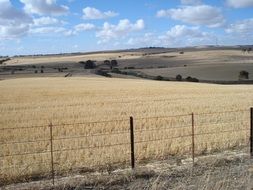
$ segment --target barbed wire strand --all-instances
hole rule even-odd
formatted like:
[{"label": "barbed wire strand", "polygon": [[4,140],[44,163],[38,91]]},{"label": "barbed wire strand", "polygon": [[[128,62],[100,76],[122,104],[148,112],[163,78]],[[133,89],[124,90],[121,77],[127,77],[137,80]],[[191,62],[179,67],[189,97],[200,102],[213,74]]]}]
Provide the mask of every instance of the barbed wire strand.
[{"label": "barbed wire strand", "polygon": [[184,125],[186,126],[172,127],[165,127],[159,128],[161,127],[157,128],[144,129],[140,129],[134,130],[134,132],[138,132],[136,133],[143,132],[154,131],[169,130],[182,129],[189,128],[192,126],[190,125]]},{"label": "barbed wire strand", "polygon": [[54,141],[57,140],[66,140],[73,139],[88,138],[106,136],[119,135],[123,135],[129,133],[129,131],[118,131],[120,132],[108,133],[102,133],[94,134],[86,135],[74,136],[70,136],[54,137],[53,141],[54,139]]},{"label": "barbed wire strand", "polygon": [[217,131],[219,132],[215,131],[217,132],[210,132],[202,133],[198,133],[194,134],[195,136],[210,135],[223,133],[227,133],[232,132],[230,133],[241,131],[246,131],[244,132],[249,131],[249,129],[235,129],[231,130]]},{"label": "barbed wire strand", "polygon": [[49,166],[50,168],[51,160],[47,160],[49,161],[41,162],[37,162],[31,163],[24,165],[19,164],[21,165],[14,165],[6,167],[0,167],[1,170],[9,169],[13,168],[18,169],[30,167],[35,166],[45,165],[44,164]]},{"label": "barbed wire strand", "polygon": [[37,139],[39,140],[34,140],[20,141],[14,141],[0,142],[0,145],[4,145],[15,144],[20,144],[33,143],[48,142],[50,142],[50,139]]},{"label": "barbed wire strand", "polygon": [[165,140],[166,142],[166,140],[179,139],[193,136],[190,134],[188,135],[183,135],[175,137],[166,138],[152,139],[146,140],[136,141],[135,143],[139,144],[140,143],[152,142],[157,141],[161,141]]},{"label": "barbed wire strand", "polygon": [[250,121],[241,120],[235,121],[231,121],[233,120],[229,121],[225,121],[219,122],[214,122],[200,123],[195,123],[196,128],[197,127],[201,127],[214,125],[225,124],[231,124],[236,123],[234,124],[243,122],[244,125],[249,124]]},{"label": "barbed wire strand", "polygon": [[82,147],[75,148],[63,149],[53,150],[53,152],[59,152],[74,151],[82,150],[93,149],[100,149],[110,147],[121,146],[125,145],[129,145],[130,143],[130,142],[128,143],[122,143],[107,145],[98,146]]},{"label": "barbed wire strand", "polygon": [[28,155],[33,155],[46,154],[52,152],[48,150],[47,151],[33,152],[19,153],[14,154],[0,155],[0,158],[9,157],[23,156]]}]

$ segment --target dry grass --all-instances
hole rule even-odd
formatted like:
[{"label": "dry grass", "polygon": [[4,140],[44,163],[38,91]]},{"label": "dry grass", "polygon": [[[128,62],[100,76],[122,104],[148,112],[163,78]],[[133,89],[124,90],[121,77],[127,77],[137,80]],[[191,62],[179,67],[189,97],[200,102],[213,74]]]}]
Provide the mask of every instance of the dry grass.
[{"label": "dry grass", "polygon": [[84,55],[74,55],[68,56],[64,55],[60,56],[56,56],[28,57],[22,57],[14,58],[9,61],[6,62],[7,65],[13,65],[32,64],[46,63],[63,62],[77,62],[91,59],[92,60],[103,61],[106,59],[129,59],[140,58],[142,55],[142,53],[138,52],[121,52],[117,53],[92,53]]},{"label": "dry grass", "polygon": [[[116,79],[92,78],[37,78],[35,79],[28,79],[8,80],[0,82],[0,111],[1,115],[0,122],[0,128],[19,128],[14,130],[1,130],[0,137],[1,146],[0,157],[0,176],[6,179],[11,179],[19,176],[32,175],[50,172],[50,158],[49,123],[53,122],[54,148],[54,155],[57,173],[82,168],[93,168],[98,169],[100,165],[106,166],[109,171],[112,164],[118,162],[128,164],[130,155],[129,146],[129,116],[134,116],[136,131],[136,155],[138,160],[164,158],[170,155],[181,155],[190,154],[191,146],[191,112],[195,112],[196,133],[212,133],[196,136],[196,154],[247,144],[248,131],[238,131],[238,129],[247,129],[249,125],[249,111],[201,115],[197,113],[222,112],[228,110],[245,110],[253,105],[253,86],[226,86],[199,84]],[[22,156],[2,156],[12,154],[28,153],[30,152],[46,152],[42,154],[30,154]],[[156,118],[153,116],[168,116],[170,115],[183,115],[179,117]],[[12,143],[26,140],[39,142],[21,143]],[[105,136],[99,136],[85,137],[102,133],[109,134]],[[40,128],[22,128],[31,126],[43,126]],[[101,122],[92,123],[92,121],[112,121],[110,122]],[[81,138],[63,139],[67,137],[77,137]],[[218,133],[227,130],[232,132]],[[173,139],[167,139],[171,137],[181,137]],[[152,117],[146,120],[140,118]],[[110,146],[115,144],[122,144],[117,146]]]},{"label": "dry grass", "polygon": [[144,52],[120,52],[96,53],[92,53],[84,55],[58,56],[26,57],[20,57],[14,58],[6,62],[7,65],[11,65],[34,64],[44,63],[65,62],[75,62],[82,61],[90,59],[92,60],[103,61],[106,59],[129,60],[133,59],[148,58],[153,58],[157,60],[156,63],[159,60],[165,59],[174,62],[185,62],[189,61],[196,65],[207,65],[222,64],[239,63],[237,62],[246,63],[252,63],[252,54],[242,53],[241,50],[208,50],[200,49],[200,51],[196,51],[194,48],[193,51],[189,50],[183,55],[179,55],[178,51],[170,52],[168,53],[152,54],[148,56],[143,56]]},{"label": "dry grass", "polygon": [[247,152],[238,151],[228,151],[218,154],[199,157],[193,168],[190,162],[184,164],[184,160],[179,160],[175,157],[172,159],[153,162],[146,165],[139,166],[134,172],[127,169],[114,171],[110,174],[106,173],[89,173],[57,178],[53,187],[51,181],[52,180],[42,180],[29,183],[13,184],[5,187],[6,190],[14,190],[18,189],[23,190],[29,190],[38,189],[49,190],[53,189],[57,190],[86,189],[92,189],[96,190],[105,189],[113,189],[111,190],[126,189],[132,190],[139,189],[143,189],[158,190],[162,189],[185,190],[192,190],[199,189],[203,190],[210,189],[216,190],[245,189],[250,190],[252,189],[253,181],[252,159],[250,159]]},{"label": "dry grass", "polygon": [[242,63],[252,63],[252,54],[250,53],[242,53],[241,50],[210,50],[206,50],[200,49],[200,51],[187,51],[182,55],[178,56],[178,52],[165,53],[153,55],[150,57],[157,58],[164,56],[173,57],[172,60],[175,61],[182,61],[191,60],[194,66],[195,65],[213,65],[217,64],[219,65],[235,63],[241,62]]}]

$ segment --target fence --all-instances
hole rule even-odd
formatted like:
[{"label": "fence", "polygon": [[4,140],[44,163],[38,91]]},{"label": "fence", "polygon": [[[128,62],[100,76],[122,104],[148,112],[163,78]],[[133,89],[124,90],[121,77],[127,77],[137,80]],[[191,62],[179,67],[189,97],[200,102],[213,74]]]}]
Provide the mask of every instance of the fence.
[{"label": "fence", "polygon": [[51,123],[47,125],[37,126],[31,126],[19,128],[1,128],[0,139],[0,181],[0,185],[5,183],[9,180],[22,179],[29,179],[39,177],[46,177],[51,176],[53,181],[55,175],[63,175],[70,172],[83,172],[103,169],[109,172],[114,168],[131,166],[133,169],[137,163],[153,159],[167,159],[171,156],[175,155],[179,155],[192,158],[193,164],[196,156],[214,151],[243,146],[250,147],[251,156],[253,156],[253,110],[251,107],[251,111],[245,110],[230,111],[211,113],[194,113],[182,115],[141,118],[136,118],[132,117],[120,120],[90,122],[57,124]]}]

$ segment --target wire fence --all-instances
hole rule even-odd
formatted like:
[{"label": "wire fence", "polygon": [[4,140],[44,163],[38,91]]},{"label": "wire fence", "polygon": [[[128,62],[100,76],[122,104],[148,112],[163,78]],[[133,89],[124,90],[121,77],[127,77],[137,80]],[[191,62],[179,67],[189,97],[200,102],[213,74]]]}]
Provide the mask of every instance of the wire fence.
[{"label": "wire fence", "polygon": [[252,108],[251,111],[247,110],[240,110],[219,112],[190,114],[169,116],[135,118],[107,121],[100,121],[57,124],[49,123],[48,125],[32,126],[17,128],[0,128],[0,180],[12,179],[30,176],[51,176],[54,182],[54,176],[73,171],[89,171],[103,169],[110,171],[114,167],[135,167],[135,164],[152,159],[167,159],[171,156],[178,155],[187,157],[191,157],[193,162],[196,156],[214,151],[238,147],[250,147],[252,156]]}]

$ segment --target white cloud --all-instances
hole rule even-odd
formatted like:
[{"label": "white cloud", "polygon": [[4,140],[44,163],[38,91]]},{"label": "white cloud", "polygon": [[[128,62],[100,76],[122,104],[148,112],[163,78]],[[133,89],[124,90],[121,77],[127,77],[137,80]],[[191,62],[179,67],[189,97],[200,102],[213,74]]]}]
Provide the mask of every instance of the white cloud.
[{"label": "white cloud", "polygon": [[167,17],[171,18],[175,20],[179,20],[186,23],[190,24],[199,25],[205,25],[209,27],[218,27],[223,25],[225,21],[225,20],[220,9],[218,8],[207,5],[199,5],[197,6],[187,6],[180,8],[177,9],[161,10],[157,12],[157,17]]},{"label": "white cloud", "polygon": [[198,5],[202,3],[202,0],[181,0],[181,3],[185,5]]},{"label": "white cloud", "polygon": [[17,38],[21,36],[26,35],[29,30],[30,24],[34,23],[33,22],[31,17],[22,11],[15,8],[14,8],[9,0],[0,0],[0,39],[8,39]]},{"label": "white cloud", "polygon": [[39,17],[41,18],[36,18],[32,21],[34,21],[34,26],[38,26],[49,25],[62,25],[66,23],[67,22],[62,21],[52,17]]},{"label": "white cloud", "polygon": [[226,32],[230,34],[237,34],[241,36],[248,37],[253,37],[253,32],[252,34],[253,28],[253,18],[249,18],[251,19],[247,19],[240,21],[239,21],[233,24],[231,24],[227,27]]},{"label": "white cloud", "polygon": [[190,27],[183,25],[177,25],[173,27],[164,35],[159,36],[159,38],[164,45],[170,45],[183,46],[199,44],[206,44],[212,42],[213,42],[214,37],[208,33],[204,32],[203,32],[198,28],[200,27]]},{"label": "white cloud", "polygon": [[232,7],[235,8],[242,8],[249,7],[253,7],[253,0],[227,0],[227,4]]},{"label": "white cloud", "polygon": [[130,37],[127,42],[126,44],[132,47],[143,47],[154,46],[159,47],[163,46],[164,47],[168,46],[170,47],[187,46],[200,45],[213,44],[214,41],[215,43],[215,36],[206,32],[201,31],[199,27],[191,27],[184,25],[176,25],[169,30],[165,33],[163,34],[147,33],[143,35],[136,37]]},{"label": "white cloud", "polygon": [[93,30],[97,27],[93,24],[89,23],[81,23],[83,24],[79,24],[74,27],[75,31],[77,32],[86,31]]},{"label": "white cloud", "polygon": [[112,11],[102,12],[99,10],[95,8],[91,7],[87,7],[83,9],[83,19],[106,19],[112,17],[114,17],[118,15],[119,14]]},{"label": "white cloud", "polygon": [[63,27],[40,27],[38,28],[34,28],[30,30],[30,33],[33,34],[47,34],[51,33],[49,34],[56,33],[62,33],[66,31],[67,30]]},{"label": "white cloud", "polygon": [[188,27],[184,25],[176,25],[167,32],[167,36],[171,37],[172,38],[190,37],[202,37],[204,36],[204,32],[203,34],[199,29],[199,27]]},{"label": "white cloud", "polygon": [[95,30],[96,28],[96,26],[92,24],[88,23],[81,23],[83,24],[79,24],[70,29],[64,28],[66,27],[56,26],[51,26],[45,25],[47,26],[39,25],[42,27],[34,27],[30,29],[29,33],[33,35],[50,36],[57,34],[57,36],[71,36],[76,35],[80,32],[85,31]]},{"label": "white cloud", "polygon": [[131,32],[143,30],[145,28],[145,24],[143,20],[141,19],[137,20],[135,23],[131,23],[128,19],[123,19],[125,20],[120,20],[118,24],[117,25],[113,25],[106,22],[104,24],[102,30],[98,31],[96,35],[100,39],[99,43],[104,43],[109,41],[113,39],[115,39],[127,36]]},{"label": "white cloud", "polygon": [[69,8],[67,6],[61,5],[57,5],[56,0],[19,0],[26,5],[24,8],[27,13],[29,13],[43,15],[56,15],[56,16],[65,14],[67,13]]},{"label": "white cloud", "polygon": [[137,37],[130,37],[127,42],[126,44],[131,46],[134,47],[157,46],[161,46],[161,41],[156,37],[158,36],[152,33],[145,33],[144,35]]}]

